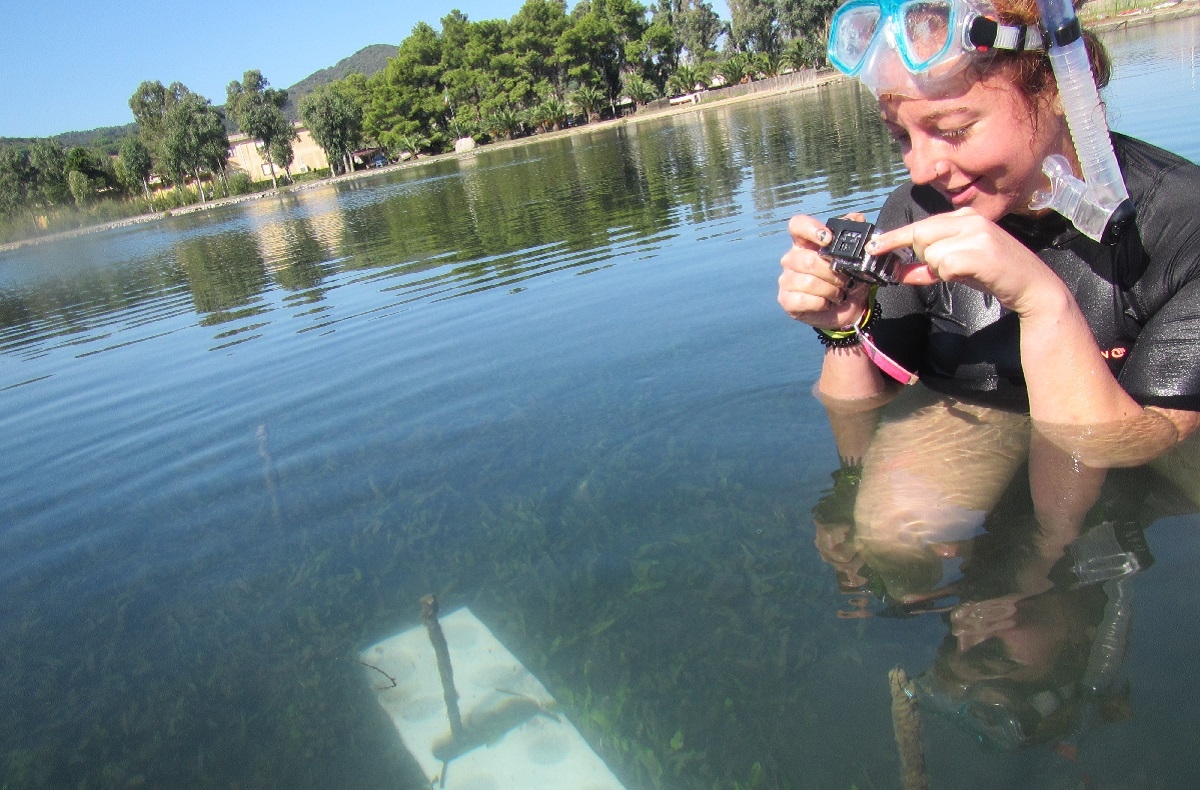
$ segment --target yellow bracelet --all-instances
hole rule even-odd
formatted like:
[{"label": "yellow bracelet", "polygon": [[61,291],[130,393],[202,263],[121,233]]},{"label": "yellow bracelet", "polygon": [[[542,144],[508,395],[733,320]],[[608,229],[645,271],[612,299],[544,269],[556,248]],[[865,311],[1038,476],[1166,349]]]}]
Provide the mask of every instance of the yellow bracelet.
[{"label": "yellow bracelet", "polygon": [[858,342],[858,335],[869,326],[875,312],[876,303],[875,298],[878,286],[872,286],[869,295],[866,309],[857,321],[840,329],[830,330],[816,328],[822,342],[825,346],[842,348],[852,346]]}]

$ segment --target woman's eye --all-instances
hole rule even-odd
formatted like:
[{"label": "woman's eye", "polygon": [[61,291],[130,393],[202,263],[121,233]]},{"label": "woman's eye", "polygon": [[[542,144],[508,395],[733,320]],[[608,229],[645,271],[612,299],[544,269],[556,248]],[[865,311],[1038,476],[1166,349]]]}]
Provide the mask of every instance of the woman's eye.
[{"label": "woman's eye", "polygon": [[968,134],[970,126],[963,126],[949,129],[939,130],[938,135],[945,140],[954,141],[964,139]]}]

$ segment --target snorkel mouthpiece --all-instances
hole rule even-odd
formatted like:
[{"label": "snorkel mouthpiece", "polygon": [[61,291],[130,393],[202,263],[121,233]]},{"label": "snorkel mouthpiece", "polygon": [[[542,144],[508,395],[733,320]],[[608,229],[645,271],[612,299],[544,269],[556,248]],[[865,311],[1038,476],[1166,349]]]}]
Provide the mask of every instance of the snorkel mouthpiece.
[{"label": "snorkel mouthpiece", "polygon": [[1048,156],[1043,165],[1043,173],[1050,179],[1050,189],[1036,192],[1029,206],[1034,209],[1051,208],[1068,219],[1078,230],[1094,240],[1114,245],[1134,218],[1134,210],[1115,156],[1103,108],[1091,69],[1080,24],[1070,0],[1038,0],[1038,6],[1049,44],[1049,55],[1071,135],[1083,174],[1082,181],[1074,175],[1067,160],[1060,155]]}]

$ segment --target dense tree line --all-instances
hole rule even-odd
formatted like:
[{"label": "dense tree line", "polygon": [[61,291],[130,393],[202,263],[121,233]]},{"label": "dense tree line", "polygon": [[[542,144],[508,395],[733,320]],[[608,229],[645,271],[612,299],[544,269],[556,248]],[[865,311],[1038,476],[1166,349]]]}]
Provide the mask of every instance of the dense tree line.
[{"label": "dense tree line", "polygon": [[347,147],[371,140],[393,154],[448,150],[457,138],[500,139],[558,129],[570,123],[586,123],[617,112],[622,103],[643,104],[659,97],[684,93],[712,84],[715,78],[727,84],[777,74],[781,69],[823,66],[826,24],[838,0],[732,0],[732,22],[721,21],[707,0],[657,0],[649,7],[636,0],[580,0],[569,12],[565,0],[527,0],[512,19],[472,21],[456,10],[440,20],[440,31],[423,22],[415,26],[384,70],[368,79],[357,75],[328,85],[313,101],[300,103],[301,118],[328,153],[335,166],[345,167]]},{"label": "dense tree line", "polygon": [[[628,100],[639,106],[658,97],[681,94],[719,82],[727,84],[777,74],[781,69],[822,66],[827,21],[838,0],[729,0],[731,21],[720,20],[708,0],[654,0],[648,7],[637,0],[579,0],[569,12],[566,0],[528,0],[511,19],[472,21],[456,10],[440,20],[440,31],[425,22],[417,24],[382,71],[369,78],[356,73],[305,95],[299,103],[300,118],[327,153],[333,171],[352,169],[351,152],[368,142],[385,147],[392,156],[449,150],[458,138],[504,139],[586,123],[614,113]],[[271,88],[259,70],[251,70],[228,86],[224,112],[180,83],[142,82],[129,100],[138,134],[119,140],[116,155],[43,140],[0,150],[0,214],[38,214],[58,205],[84,205],[101,195],[150,201],[153,178],[174,186],[180,202],[186,199],[181,188],[190,182],[201,202],[210,194],[236,192],[225,169],[230,122],[262,145],[266,160],[287,172],[292,160],[293,127],[283,114],[288,92]]]}]

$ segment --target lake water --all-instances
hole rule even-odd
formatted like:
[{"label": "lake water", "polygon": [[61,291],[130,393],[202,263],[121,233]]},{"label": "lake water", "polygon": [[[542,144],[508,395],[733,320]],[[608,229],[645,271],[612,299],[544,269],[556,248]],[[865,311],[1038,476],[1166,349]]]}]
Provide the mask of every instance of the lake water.
[{"label": "lake water", "polygon": [[[823,408],[810,394],[822,356],[813,336],[777,309],[775,285],[789,215],[877,209],[904,171],[863,93],[845,84],[435,163],[361,180],[0,254],[0,592],[0,787],[396,788],[421,786],[356,657],[367,646],[418,623],[418,597],[436,592],[445,612],[466,605],[543,681],[593,748],[629,788],[882,788],[899,786],[886,673],[896,665],[918,676],[934,665],[948,626],[936,613],[910,616],[872,595],[848,596],[815,547],[814,514],[839,463]],[[1111,481],[1147,504],[1125,520],[1146,531],[1155,566],[1129,579],[1136,619],[1120,674],[1130,693],[1087,708],[1049,744],[1007,751],[983,742],[956,717],[926,717],[925,748],[934,787],[1184,787],[1195,777],[1200,724],[1189,703],[1200,615],[1194,578],[1200,516],[1136,474]],[[1189,20],[1109,34],[1117,77],[1107,95],[1114,126],[1200,162],[1200,22]]]}]

